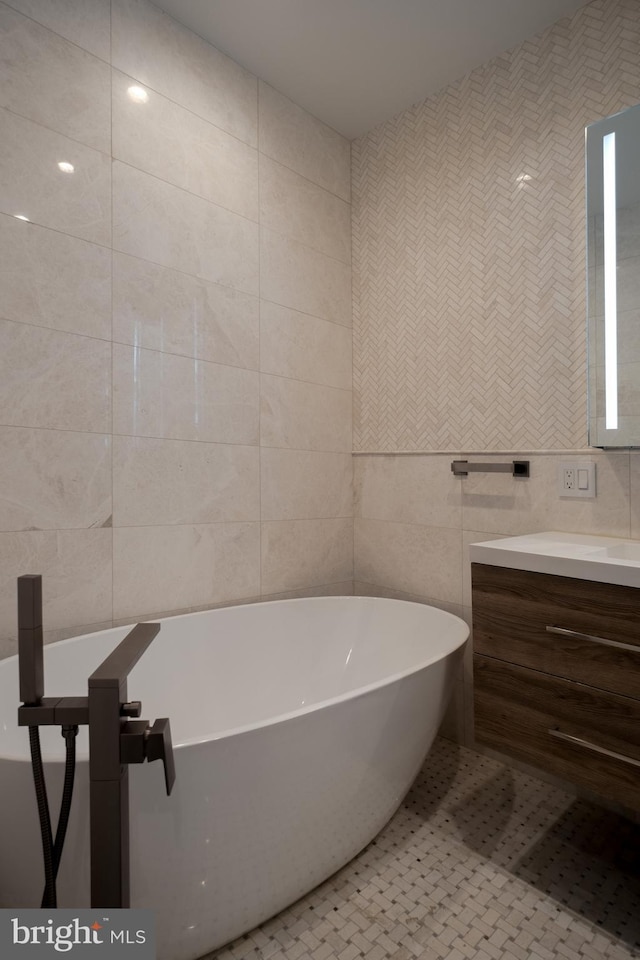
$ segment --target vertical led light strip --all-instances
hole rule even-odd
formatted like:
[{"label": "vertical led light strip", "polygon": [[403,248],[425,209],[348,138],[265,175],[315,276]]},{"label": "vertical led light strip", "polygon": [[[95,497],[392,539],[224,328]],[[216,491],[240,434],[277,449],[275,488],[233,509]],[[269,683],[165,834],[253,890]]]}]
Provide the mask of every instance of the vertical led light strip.
[{"label": "vertical led light strip", "polygon": [[607,430],[618,429],[618,387],[617,364],[617,283],[616,279],[617,263],[616,238],[616,177],[615,132],[603,136],[603,184],[604,206],[604,301],[605,323],[605,426]]}]

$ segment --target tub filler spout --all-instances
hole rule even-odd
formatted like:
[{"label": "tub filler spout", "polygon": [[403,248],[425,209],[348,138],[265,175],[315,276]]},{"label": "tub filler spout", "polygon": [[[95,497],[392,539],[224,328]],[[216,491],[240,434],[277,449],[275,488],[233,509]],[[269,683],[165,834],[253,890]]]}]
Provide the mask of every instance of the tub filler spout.
[{"label": "tub filler spout", "polygon": [[[23,702],[18,711],[18,725],[29,727],[32,744],[39,726],[62,726],[65,737],[81,725],[89,725],[89,743],[91,906],[103,908],[128,908],[130,904],[129,799],[128,764],[161,759],[164,765],[166,793],[170,794],[176,779],[169,718],[158,719],[152,726],[140,718],[141,702],[127,700],[127,677],[161,629],[158,623],[138,623],[88,678],[88,697],[44,697],[42,610],[42,583],[40,575],[26,575],[18,578],[18,621],[20,698]],[[59,837],[51,849],[49,813],[42,770],[36,773],[36,761],[41,768],[40,748],[37,740],[34,763],[43,838],[46,872],[45,905],[55,906],[55,880],[61,852]]]}]

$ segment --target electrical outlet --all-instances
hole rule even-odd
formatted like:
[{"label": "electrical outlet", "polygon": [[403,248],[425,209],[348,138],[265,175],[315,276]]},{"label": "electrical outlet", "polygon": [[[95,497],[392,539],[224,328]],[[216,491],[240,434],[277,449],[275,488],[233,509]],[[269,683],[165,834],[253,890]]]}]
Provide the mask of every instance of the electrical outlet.
[{"label": "electrical outlet", "polygon": [[564,498],[596,498],[595,462],[563,462],[558,465],[558,496]]}]

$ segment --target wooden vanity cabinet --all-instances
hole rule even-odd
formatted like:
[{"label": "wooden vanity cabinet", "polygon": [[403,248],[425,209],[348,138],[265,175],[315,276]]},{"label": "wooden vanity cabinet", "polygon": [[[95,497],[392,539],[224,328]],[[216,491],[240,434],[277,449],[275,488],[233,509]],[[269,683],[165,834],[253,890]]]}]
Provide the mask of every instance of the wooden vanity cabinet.
[{"label": "wooden vanity cabinet", "polygon": [[640,809],[640,589],[474,563],[472,567],[475,731],[476,741],[577,784],[632,809]]}]

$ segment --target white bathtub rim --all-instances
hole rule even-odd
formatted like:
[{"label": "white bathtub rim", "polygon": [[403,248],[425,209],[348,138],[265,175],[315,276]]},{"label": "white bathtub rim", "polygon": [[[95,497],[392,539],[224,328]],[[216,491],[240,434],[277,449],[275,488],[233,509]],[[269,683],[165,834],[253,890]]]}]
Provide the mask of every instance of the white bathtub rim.
[{"label": "white bathtub rim", "polygon": [[[253,608],[275,604],[298,604],[312,599],[316,601],[350,600],[380,600],[405,606],[424,607],[437,612],[438,616],[454,622],[462,628],[459,641],[451,644],[447,649],[416,663],[410,667],[361,687],[354,688],[344,693],[248,724],[230,728],[205,735],[192,737],[173,744],[174,751],[188,747],[230,738],[263,728],[278,725],[302,716],[351,700],[362,697],[371,692],[393,684],[421,671],[446,658],[461,648],[466,642],[470,634],[470,627],[461,617],[432,605],[392,598],[346,595],[333,595],[328,597],[296,598],[281,600],[262,601],[250,604],[237,603],[186,614],[176,614],[169,617],[157,618],[151,617],[146,621],[134,621],[129,624],[64,639],[51,645],[56,648],[73,644],[113,630],[126,630],[140,622],[153,622],[162,623],[180,618],[193,618],[209,615],[219,609],[249,606]],[[0,755],[0,760],[31,763],[29,753],[20,757]],[[5,664],[17,661],[18,654],[0,661],[0,672]],[[81,752],[77,757],[77,762],[88,761],[88,753]],[[54,758],[49,762],[45,756],[45,762],[64,763],[64,758]],[[16,711],[19,704],[16,700]]]}]

